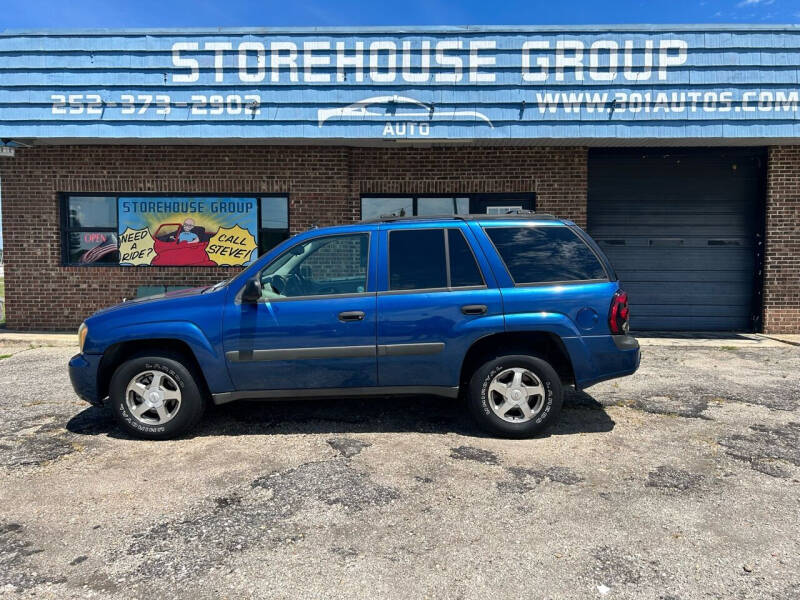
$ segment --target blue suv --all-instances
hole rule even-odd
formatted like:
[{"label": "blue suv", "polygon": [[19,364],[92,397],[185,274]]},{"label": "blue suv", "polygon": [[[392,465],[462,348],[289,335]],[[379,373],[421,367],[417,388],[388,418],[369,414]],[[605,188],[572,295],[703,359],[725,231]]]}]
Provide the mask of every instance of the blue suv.
[{"label": "blue suv", "polygon": [[628,333],[628,304],[610,263],[590,237],[572,222],[546,215],[523,213],[503,216],[389,217],[350,225],[311,230],[283,242],[232,279],[213,286],[128,301],[93,314],[79,329],[80,353],[69,362],[72,385],[81,398],[93,404],[109,403],[122,429],[142,438],[163,439],[183,434],[198,422],[208,401],[221,405],[235,400],[352,396],[390,396],[427,394],[464,399],[479,425],[495,435],[528,438],[557,419],[565,385],[582,389],[601,381],[634,373],[640,363],[639,345]]}]

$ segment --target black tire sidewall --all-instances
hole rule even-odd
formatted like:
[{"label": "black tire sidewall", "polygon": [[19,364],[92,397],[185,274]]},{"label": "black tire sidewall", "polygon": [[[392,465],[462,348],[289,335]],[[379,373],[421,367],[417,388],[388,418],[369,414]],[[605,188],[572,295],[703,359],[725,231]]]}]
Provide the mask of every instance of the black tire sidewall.
[{"label": "black tire sidewall", "polygon": [[[540,358],[523,355],[509,355],[496,357],[488,361],[475,371],[469,385],[468,402],[473,415],[482,428],[493,434],[516,438],[529,437],[542,430],[557,419],[563,403],[563,388],[559,377],[550,364]],[[523,423],[510,423],[495,415],[490,406],[488,388],[492,380],[499,372],[515,367],[520,367],[530,370],[540,379],[545,389],[544,405],[533,420]]]},{"label": "black tire sidewall", "polygon": [[[126,361],[116,370],[110,383],[109,392],[110,405],[116,420],[125,431],[137,437],[149,439],[168,439],[181,435],[194,425],[202,413],[203,405],[203,398],[192,374],[180,361],[172,357],[152,356],[137,356]],[[137,374],[148,370],[161,371],[174,379],[181,392],[181,404],[176,416],[163,425],[147,425],[139,422],[129,411],[125,401],[125,394],[128,383]]]}]

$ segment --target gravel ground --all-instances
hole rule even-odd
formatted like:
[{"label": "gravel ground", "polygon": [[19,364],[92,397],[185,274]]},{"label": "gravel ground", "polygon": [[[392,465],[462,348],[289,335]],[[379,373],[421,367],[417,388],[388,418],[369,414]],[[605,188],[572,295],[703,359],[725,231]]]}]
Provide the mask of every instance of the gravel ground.
[{"label": "gravel ground", "polygon": [[84,404],[72,393],[66,371],[70,348],[0,348],[0,386],[0,595],[16,598],[432,598],[528,597],[533,598],[799,598],[800,590],[800,347],[786,346],[760,348],[658,346],[645,348],[641,370],[634,376],[596,386],[581,394],[571,394],[559,424],[537,440],[513,441],[488,438],[476,431],[459,402],[427,398],[234,404],[211,410],[194,437],[162,443],[128,439],[117,429],[107,411]]}]

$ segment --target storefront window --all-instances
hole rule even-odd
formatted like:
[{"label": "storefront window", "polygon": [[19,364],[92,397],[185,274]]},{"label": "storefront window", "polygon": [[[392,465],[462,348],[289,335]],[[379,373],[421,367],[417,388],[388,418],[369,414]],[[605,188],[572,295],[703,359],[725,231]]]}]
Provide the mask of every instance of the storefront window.
[{"label": "storefront window", "polygon": [[468,214],[469,210],[469,198],[464,198],[422,197],[417,199],[417,215],[438,215],[461,214]]},{"label": "storefront window", "polygon": [[110,196],[64,195],[62,201],[62,261],[64,265],[77,266],[103,265],[158,266],[239,266],[249,264],[257,255],[267,251],[288,237],[288,198],[284,196],[270,197]]},{"label": "storefront window", "polygon": [[117,232],[117,197],[71,196],[67,198],[65,216],[66,225],[64,234],[65,256],[65,263],[70,265],[117,264],[119,259]]},{"label": "storefront window", "polygon": [[369,198],[362,198],[362,219],[375,219],[386,215],[405,216],[409,216],[414,214],[413,210],[414,198],[406,197],[391,198],[389,197],[371,197]]},{"label": "storefront window", "polygon": [[383,216],[426,216],[462,214],[504,214],[518,209],[534,210],[535,194],[472,194],[456,196],[397,196],[393,197],[367,196],[361,198],[362,219],[366,220],[379,218]]},{"label": "storefront window", "polygon": [[260,212],[261,210],[260,225],[259,254],[265,253],[289,237],[288,212],[288,199],[285,197],[263,197],[260,201]]}]

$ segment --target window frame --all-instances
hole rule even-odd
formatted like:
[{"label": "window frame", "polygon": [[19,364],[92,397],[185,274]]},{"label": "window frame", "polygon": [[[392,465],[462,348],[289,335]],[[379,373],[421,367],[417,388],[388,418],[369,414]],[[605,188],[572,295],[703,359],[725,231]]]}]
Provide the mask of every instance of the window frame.
[{"label": "window frame", "polygon": [[[118,263],[78,263],[70,262],[69,251],[69,233],[82,232],[108,232],[110,228],[95,228],[85,227],[79,228],[69,228],[69,202],[71,197],[113,197],[116,202],[116,224],[112,229],[117,237],[119,236],[119,199],[137,197],[152,198],[255,198],[257,207],[257,233],[258,237],[256,241],[260,256],[269,251],[261,252],[261,233],[262,229],[261,224],[262,213],[261,200],[265,198],[278,198],[285,199],[287,207],[287,239],[291,238],[291,199],[290,194],[272,193],[267,194],[251,193],[197,193],[187,192],[177,193],[137,192],[133,193],[105,192],[87,192],[72,191],[58,193],[59,211],[59,230],[61,250],[60,267],[117,268],[123,266]],[[124,269],[139,268],[190,268],[181,266],[165,265],[139,265],[137,266],[124,266]],[[218,265],[214,268],[244,268],[239,266]]]},{"label": "window frame", "polygon": [[[387,229],[386,246],[386,283],[387,289],[377,292],[382,295],[392,295],[414,293],[430,293],[487,289],[487,285],[485,276],[473,248],[469,238],[461,227],[455,226],[433,226],[429,227],[422,227]],[[443,238],[445,254],[446,282],[446,287],[399,289],[391,289],[391,234],[397,232],[422,231],[427,230],[444,230]],[[460,232],[471,253],[473,259],[483,282],[483,285],[462,286],[452,287],[451,282],[451,269],[449,243],[449,230],[455,230]]]},{"label": "window frame", "polygon": [[[375,291],[369,291],[370,279],[370,269],[373,247],[372,230],[362,230],[364,231],[343,232],[314,236],[297,242],[288,247],[282,252],[256,271],[255,275],[247,279],[256,279],[261,283],[261,273],[268,268],[275,262],[298,246],[309,243],[318,239],[330,237],[363,235],[367,235],[367,246],[365,285],[365,292],[319,295],[310,295],[276,298],[260,298],[256,304],[264,304],[276,302],[299,301],[358,297],[376,295]],[[246,286],[242,286],[234,300],[235,304],[241,304],[241,299]]]},{"label": "window frame", "polygon": [[[482,225],[481,228],[486,238],[491,245],[504,268],[511,282],[514,287],[534,287],[596,283],[606,283],[611,281],[611,279],[605,262],[590,244],[572,227],[566,224],[553,224],[549,225],[541,223],[526,223],[517,225],[499,225],[501,224]],[[589,249],[600,265],[607,277],[603,278],[566,280],[536,282],[516,282],[510,270],[501,253],[488,233],[487,229],[509,229],[530,228],[533,227],[562,227],[567,229],[582,243]]]}]

